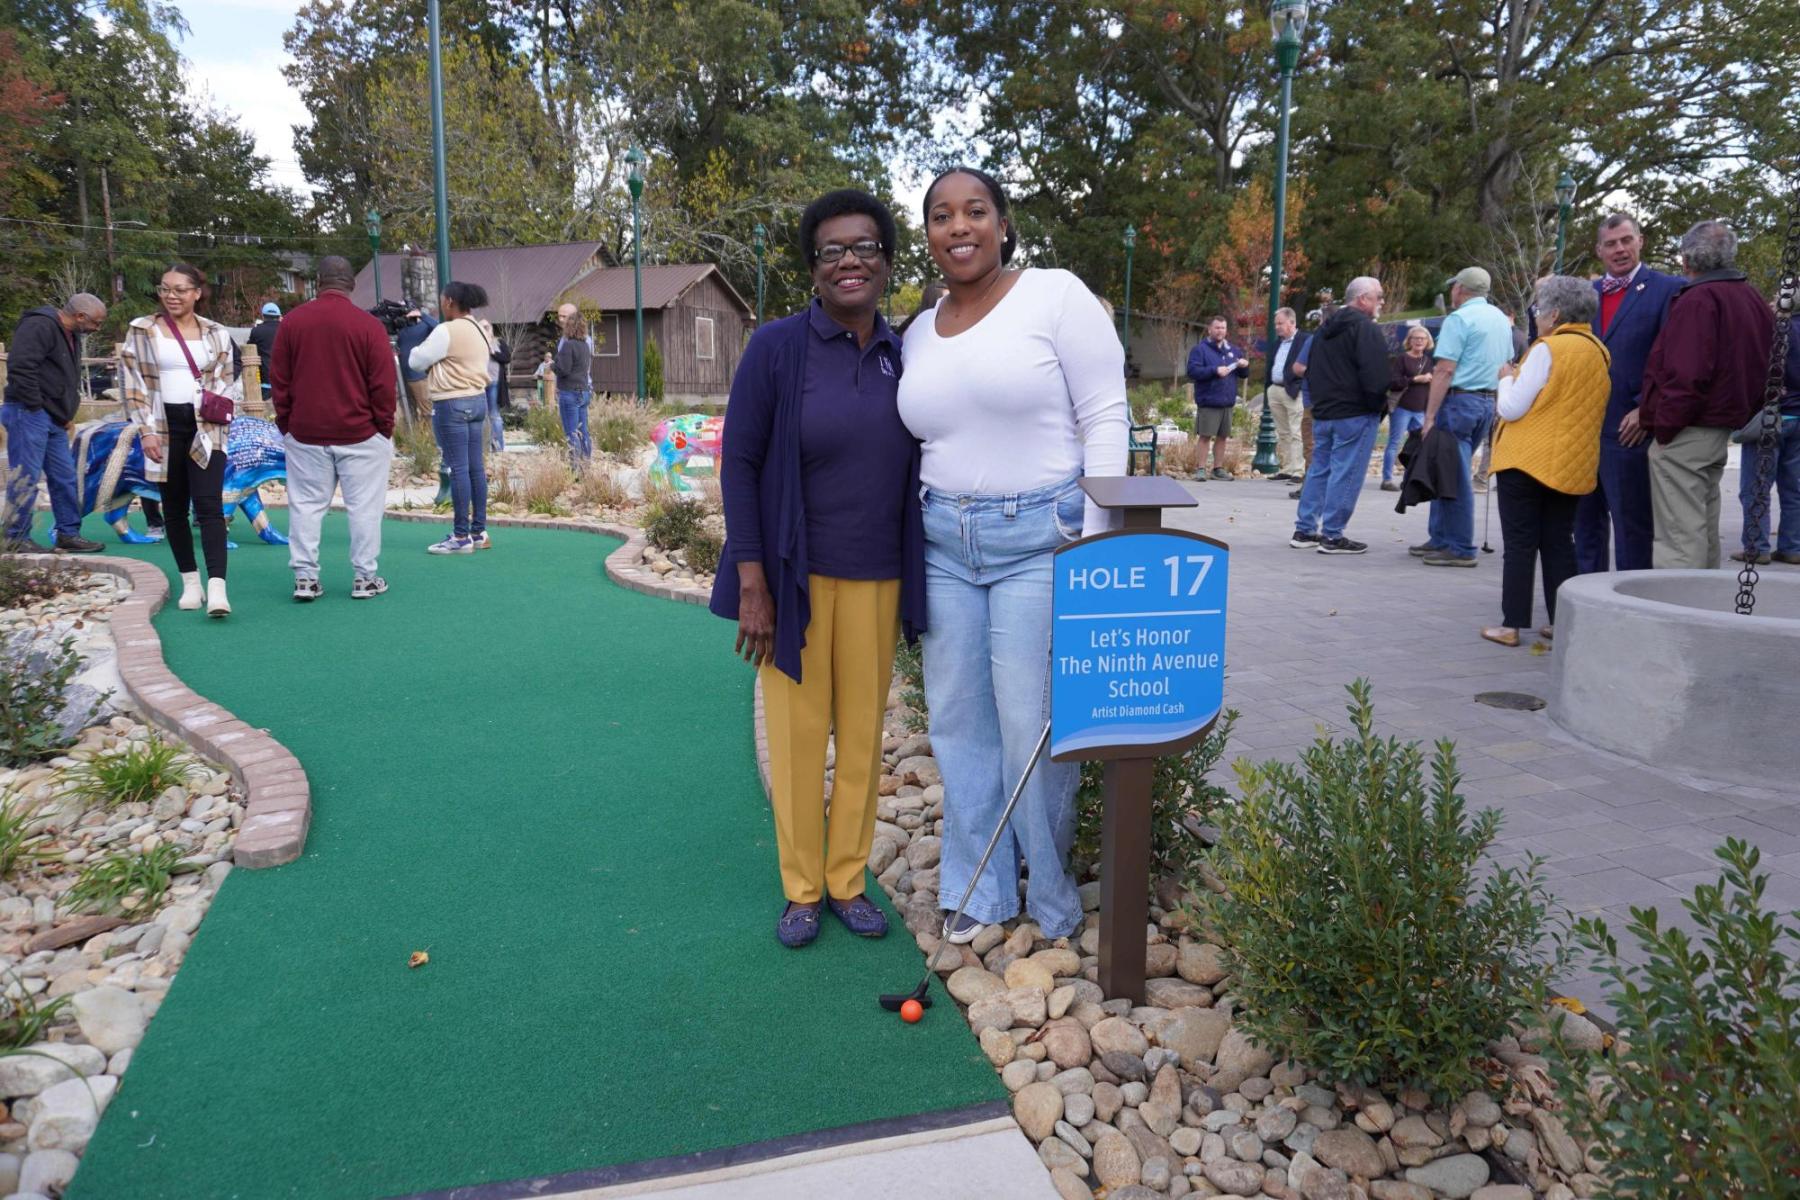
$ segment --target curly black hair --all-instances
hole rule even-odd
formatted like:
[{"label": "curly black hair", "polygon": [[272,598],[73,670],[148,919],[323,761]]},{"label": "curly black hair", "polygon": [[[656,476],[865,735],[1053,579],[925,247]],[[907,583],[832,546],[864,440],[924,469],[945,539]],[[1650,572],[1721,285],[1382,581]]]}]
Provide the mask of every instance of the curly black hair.
[{"label": "curly black hair", "polygon": [[896,222],[888,207],[872,195],[860,189],[848,188],[831,191],[809,203],[802,216],[799,232],[799,246],[809,270],[817,261],[816,233],[820,224],[834,217],[857,214],[869,216],[877,226],[882,253],[888,264],[892,265],[898,236]]},{"label": "curly black hair", "polygon": [[478,285],[466,282],[452,281],[443,287],[441,294],[467,313],[488,306],[489,299],[484,289]]},{"label": "curly black hair", "polygon": [[984,171],[972,167],[958,166],[944,171],[935,178],[925,192],[922,208],[922,215],[928,227],[933,193],[940,182],[949,176],[957,174],[968,175],[981,183],[990,194],[997,216],[1006,221],[1006,231],[1001,250],[1001,260],[1003,264],[1010,263],[1016,249],[1018,239],[1015,226],[1010,217],[1010,204],[999,181]]}]

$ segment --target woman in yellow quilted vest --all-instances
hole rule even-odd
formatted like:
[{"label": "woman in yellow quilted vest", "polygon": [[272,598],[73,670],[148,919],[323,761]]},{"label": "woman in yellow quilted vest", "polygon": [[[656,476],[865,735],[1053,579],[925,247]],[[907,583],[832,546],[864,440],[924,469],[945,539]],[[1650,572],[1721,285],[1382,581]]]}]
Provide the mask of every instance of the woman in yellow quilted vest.
[{"label": "woman in yellow quilted vest", "polygon": [[1492,464],[1504,542],[1501,625],[1482,629],[1481,637],[1505,646],[1519,646],[1521,630],[1532,626],[1534,577],[1541,559],[1546,620],[1539,636],[1552,638],[1557,588],[1576,572],[1573,530],[1578,499],[1596,488],[1601,426],[1610,393],[1610,353],[1591,329],[1598,302],[1591,283],[1558,274],[1538,281],[1535,298],[1538,328],[1550,330],[1533,345],[1520,367],[1503,366],[1497,396],[1498,423],[1494,437]]}]

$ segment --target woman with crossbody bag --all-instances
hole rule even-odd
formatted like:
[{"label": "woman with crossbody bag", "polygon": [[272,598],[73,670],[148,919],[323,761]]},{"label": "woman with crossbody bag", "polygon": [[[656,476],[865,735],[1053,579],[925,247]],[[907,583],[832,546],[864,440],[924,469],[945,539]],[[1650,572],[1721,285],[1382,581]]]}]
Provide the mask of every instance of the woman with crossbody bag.
[{"label": "woman with crossbody bag", "polygon": [[487,294],[479,285],[453,281],[445,286],[440,297],[441,320],[424,342],[412,350],[407,361],[413,372],[424,371],[432,407],[432,423],[442,462],[451,477],[453,525],[450,535],[427,548],[433,554],[466,554],[491,546],[485,527],[487,490],[483,448],[487,409],[488,365],[494,347],[471,313],[488,304]]},{"label": "woman with crossbody bag", "polygon": [[235,378],[232,341],[226,328],[195,311],[204,298],[205,281],[198,269],[178,262],[165,272],[157,288],[161,311],[130,322],[121,354],[121,379],[126,407],[139,432],[147,480],[160,488],[167,540],[183,582],[178,607],[187,611],[202,608],[203,597],[189,521],[190,508],[199,527],[207,577],[203,606],[211,618],[231,613],[226,587],[226,524],[222,496],[227,460],[226,429],[234,414],[229,394]]}]

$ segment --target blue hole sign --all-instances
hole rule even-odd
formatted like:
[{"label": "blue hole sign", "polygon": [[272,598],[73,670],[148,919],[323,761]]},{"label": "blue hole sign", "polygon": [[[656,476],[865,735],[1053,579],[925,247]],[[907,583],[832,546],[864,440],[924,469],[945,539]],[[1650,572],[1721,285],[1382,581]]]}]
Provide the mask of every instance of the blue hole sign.
[{"label": "blue hole sign", "polygon": [[1229,551],[1225,543],[1183,530],[1114,530],[1059,547],[1054,556],[1052,644],[1051,753],[1054,760],[1151,757],[1187,748],[1209,730],[1222,711]]}]

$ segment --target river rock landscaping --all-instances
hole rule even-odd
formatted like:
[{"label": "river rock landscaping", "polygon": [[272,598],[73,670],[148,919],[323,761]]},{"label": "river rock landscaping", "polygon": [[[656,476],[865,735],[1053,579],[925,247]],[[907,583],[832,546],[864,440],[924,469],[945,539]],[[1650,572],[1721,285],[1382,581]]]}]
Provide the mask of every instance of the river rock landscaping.
[{"label": "river rock landscaping", "polygon": [[[1028,918],[988,927],[967,947],[945,946],[932,962],[1012,1096],[1014,1113],[1066,1200],[1146,1200],[1167,1196],[1261,1196],[1307,1200],[1567,1200],[1601,1193],[1599,1159],[1566,1129],[1544,1051],[1550,1024],[1491,1042],[1483,1066],[1488,1087],[1440,1104],[1422,1092],[1319,1086],[1316,1074],[1297,1062],[1278,1062],[1237,1027],[1224,950],[1194,933],[1186,894],[1173,878],[1159,884],[1148,930],[1146,1005],[1103,995],[1098,985],[1099,883],[1090,877],[1080,887],[1088,917],[1073,938],[1046,939]],[[944,789],[929,741],[898,682],[891,695],[877,825],[869,865],[926,955],[939,952],[938,870]],[[1597,1048],[1608,1035],[1580,1013],[1554,1008],[1565,1042]]]},{"label": "river rock landscaping", "polygon": [[[219,885],[231,869],[230,848],[245,807],[229,776],[175,745],[140,721],[118,691],[107,611],[130,587],[112,576],[71,570],[60,593],[0,611],[10,670],[35,661],[39,669],[65,639],[82,660],[79,682],[64,690],[65,747],[48,758],[0,767],[0,972],[4,980],[0,1016],[0,1195],[20,1200],[61,1195],[101,1117],[117,1094],[138,1042],[156,1012]],[[121,795],[119,786],[137,786],[141,793]]]}]

